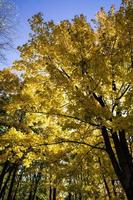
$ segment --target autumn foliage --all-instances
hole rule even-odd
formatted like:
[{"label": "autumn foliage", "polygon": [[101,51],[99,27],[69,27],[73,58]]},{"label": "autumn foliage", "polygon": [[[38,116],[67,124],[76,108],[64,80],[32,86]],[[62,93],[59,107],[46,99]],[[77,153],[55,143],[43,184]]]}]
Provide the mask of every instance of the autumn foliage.
[{"label": "autumn foliage", "polygon": [[[0,180],[0,199],[10,200],[29,199],[27,200],[42,199],[53,200],[66,199],[64,200],[120,199],[133,200],[133,165],[132,161],[133,123],[133,30],[133,2],[132,1],[123,1],[118,12],[112,5],[108,13],[102,7],[91,26],[84,15],[75,16],[72,21],[65,20],[56,25],[53,21],[45,22],[41,13],[33,16],[29,22],[32,30],[28,42],[19,48],[20,54],[20,60],[14,62],[13,67],[0,72],[0,132],[1,136],[0,149],[0,165],[1,169]],[[23,196],[26,190],[26,196]]]}]

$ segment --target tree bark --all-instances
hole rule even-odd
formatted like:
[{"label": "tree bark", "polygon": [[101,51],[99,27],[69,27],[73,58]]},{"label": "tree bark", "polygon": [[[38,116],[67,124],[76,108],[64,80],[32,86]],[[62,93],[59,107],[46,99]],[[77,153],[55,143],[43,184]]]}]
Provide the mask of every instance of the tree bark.
[{"label": "tree bark", "polygon": [[68,200],[71,200],[72,195],[71,195],[70,191],[68,195]]},{"label": "tree bark", "polygon": [[10,166],[9,168],[9,161],[6,161],[4,164],[2,171],[0,175],[0,191],[3,183],[3,180],[5,175],[9,170]]},{"label": "tree bark", "polygon": [[39,182],[41,179],[41,173],[39,171],[37,175],[35,178],[35,182],[33,194],[32,199],[33,200],[35,199],[36,194]]},{"label": "tree bark", "polygon": [[133,165],[131,155],[130,155],[124,131],[120,132],[119,131],[119,136],[118,138],[118,133],[114,132],[113,134],[112,132],[112,140],[113,138],[115,153],[111,145],[108,132],[106,128],[106,127],[103,126],[102,129],[102,136],[103,136],[106,148],[106,150],[108,154],[112,164],[115,172],[126,194],[128,200],[132,200],[133,198]]},{"label": "tree bark", "polygon": [[56,188],[53,188],[53,200],[56,200]]},{"label": "tree bark", "polygon": [[13,171],[13,170],[11,166],[9,173],[5,182],[2,188],[1,187],[0,195],[0,199],[3,197],[7,187],[7,185],[10,179],[12,171]]},{"label": "tree bark", "polygon": [[17,184],[14,194],[12,200],[15,200],[19,186],[22,179],[23,174],[23,170],[21,173],[18,181]]},{"label": "tree bark", "polygon": [[117,194],[115,186],[115,180],[112,178],[111,180],[113,191],[115,198],[117,195]]},{"label": "tree bark", "polygon": [[14,185],[16,174],[18,167],[16,164],[14,167],[14,169],[11,181],[8,194],[7,200],[12,200],[12,192]]},{"label": "tree bark", "polygon": [[49,200],[52,200],[52,189],[50,185],[49,192]]}]

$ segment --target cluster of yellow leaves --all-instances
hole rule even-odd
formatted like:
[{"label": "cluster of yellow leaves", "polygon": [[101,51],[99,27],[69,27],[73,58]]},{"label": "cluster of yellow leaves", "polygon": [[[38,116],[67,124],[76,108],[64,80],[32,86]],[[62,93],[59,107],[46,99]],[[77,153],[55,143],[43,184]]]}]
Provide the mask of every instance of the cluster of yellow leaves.
[{"label": "cluster of yellow leaves", "polygon": [[[6,93],[8,100],[2,106],[6,111],[6,115],[0,118],[2,125],[3,119],[7,122],[5,125],[7,129],[1,137],[1,153],[0,157],[2,161],[9,160],[13,162],[21,162],[25,167],[29,167],[36,161],[40,160],[48,166],[45,172],[51,175],[51,184],[55,185],[63,191],[74,191],[73,187],[76,183],[75,191],[89,192],[93,196],[96,191],[103,190],[101,180],[98,175],[106,171],[107,175],[112,169],[101,171],[98,161],[99,156],[102,161],[102,166],[109,163],[103,152],[100,156],[94,148],[104,148],[103,138],[101,136],[101,127],[105,125],[110,135],[114,131],[121,131],[123,128],[128,136],[132,136],[133,104],[133,59],[132,55],[133,43],[133,16],[131,12],[133,8],[130,4],[128,8],[123,7],[116,13],[113,6],[108,14],[102,8],[97,15],[97,28],[93,29],[83,15],[77,16],[71,21],[65,20],[55,25],[53,21],[45,23],[41,14],[35,15],[30,21],[31,28],[33,32],[29,41],[21,47],[19,47],[21,59],[14,62],[13,70],[17,70],[14,74],[7,70],[0,72],[0,88],[2,95]],[[84,179],[84,186],[79,178],[82,175]],[[93,176],[95,176],[94,188],[92,184]],[[69,180],[75,180],[75,183],[69,183]],[[85,174],[89,174],[88,179]],[[95,187],[98,183],[99,188]],[[93,172],[90,173],[90,167]]]}]

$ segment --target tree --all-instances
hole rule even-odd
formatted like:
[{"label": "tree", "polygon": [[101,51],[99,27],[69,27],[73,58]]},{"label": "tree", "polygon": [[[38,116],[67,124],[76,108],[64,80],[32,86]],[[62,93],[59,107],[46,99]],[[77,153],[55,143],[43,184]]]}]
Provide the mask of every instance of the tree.
[{"label": "tree", "polygon": [[12,1],[8,0],[0,0],[0,62],[3,62],[5,59],[6,58],[5,54],[5,50],[7,50],[13,46],[13,37],[15,24],[16,16],[16,10],[15,5]]},{"label": "tree", "polygon": [[[118,12],[112,6],[110,10],[107,14],[103,8],[98,12],[94,30],[83,15],[75,16],[71,22],[66,20],[56,24],[53,22],[44,22],[41,14],[33,16],[30,22],[31,28],[33,32],[28,43],[19,48],[22,58],[14,63],[14,68],[22,72],[22,83],[21,91],[18,95],[14,95],[6,108],[7,112],[11,114],[16,112],[20,114],[23,110],[25,114],[23,123],[27,126],[16,126],[17,130],[13,129],[9,130],[5,136],[3,136],[3,141],[8,141],[8,136],[14,138],[11,143],[18,144],[19,148],[14,150],[18,156],[18,150],[21,150],[21,140],[25,141],[25,147],[31,151],[31,156],[27,156],[27,160],[37,159],[42,151],[42,156],[47,155],[48,159],[52,157],[54,160],[54,154],[61,155],[60,147],[66,150],[65,144],[70,144],[85,145],[89,149],[97,150],[98,156],[103,150],[102,158],[97,157],[99,168],[101,165],[101,175],[109,197],[110,197],[107,180],[103,175],[103,164],[101,164],[101,159],[108,162],[107,156],[109,158],[115,173],[126,195],[129,200],[133,199],[133,174],[132,151],[132,140],[133,128],[132,124],[133,118],[133,37],[133,4],[132,0],[128,1],[124,0]],[[43,150],[40,148],[45,146],[50,148]],[[114,175],[109,176],[114,180]],[[57,146],[61,143],[61,147]],[[115,189],[113,183],[112,187]],[[28,130],[31,129],[32,133]],[[16,133],[17,137],[14,137]]]}]

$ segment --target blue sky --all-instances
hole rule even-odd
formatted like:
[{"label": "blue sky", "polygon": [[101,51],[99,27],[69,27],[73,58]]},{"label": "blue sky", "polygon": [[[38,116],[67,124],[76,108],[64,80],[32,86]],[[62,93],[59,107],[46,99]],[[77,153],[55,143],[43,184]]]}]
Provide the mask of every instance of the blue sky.
[{"label": "blue sky", "polygon": [[[17,8],[18,15],[17,19],[16,34],[14,37],[14,44],[15,48],[19,45],[21,45],[25,43],[28,39],[28,35],[30,31],[30,29],[27,20],[36,13],[41,12],[44,14],[44,19],[47,21],[52,19],[53,20],[58,23],[60,20],[67,19],[72,19],[74,15],[84,14],[88,19],[89,20],[95,17],[95,15],[100,8],[100,7],[104,7],[107,11],[109,9],[112,4],[114,4],[117,10],[121,4],[121,0],[69,0],[19,0],[11,0],[16,4]],[[11,65],[12,61],[19,58],[19,54],[16,49],[8,52],[7,61],[6,65]],[[0,67],[3,68],[5,64]]]}]

